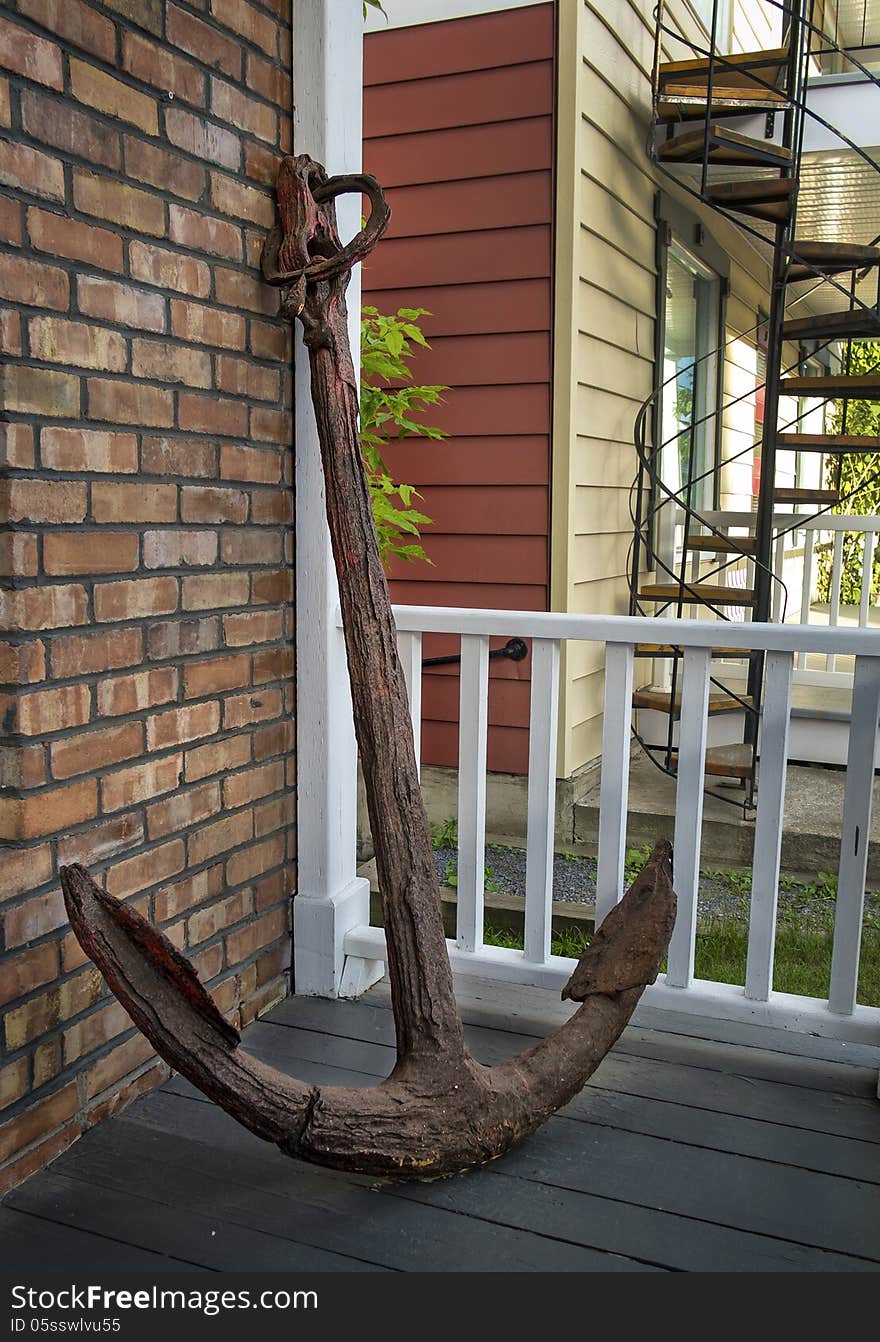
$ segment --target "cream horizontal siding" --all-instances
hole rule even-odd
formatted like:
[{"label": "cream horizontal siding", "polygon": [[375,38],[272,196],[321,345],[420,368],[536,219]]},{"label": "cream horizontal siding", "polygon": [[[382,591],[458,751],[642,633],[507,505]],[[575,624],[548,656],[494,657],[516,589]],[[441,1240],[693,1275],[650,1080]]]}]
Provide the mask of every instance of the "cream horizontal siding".
[{"label": "cream horizontal siding", "polygon": [[[692,208],[695,202],[654,169],[647,152],[654,45],[653,0],[622,0],[611,10],[599,0],[563,1],[559,8],[560,44],[557,198],[556,309],[552,563],[551,608],[600,613],[624,613],[628,608],[627,563],[632,535],[628,495],[638,467],[633,440],[636,414],[653,389],[656,287],[654,198],[659,187]],[[600,652],[571,648],[563,655],[559,772],[565,777],[596,756],[600,748],[603,686]],[[728,304],[729,336],[755,325],[759,305],[766,305],[768,278],[764,261],[736,227],[710,211],[695,210],[731,258],[731,291]],[[758,4],[735,0],[732,28],[739,50],[768,44],[770,27]],[[754,414],[754,395],[725,416],[725,449],[732,454],[750,445]],[[748,497],[752,455],[747,454],[724,474],[721,487],[727,500]],[[666,23],[705,41],[705,33],[685,0],[666,5]],[[725,377],[725,396],[746,383],[749,359],[746,348],[733,356]],[[663,37],[662,58],[681,59],[693,54],[683,43]],[[638,663],[637,676],[648,677],[650,662]]]}]

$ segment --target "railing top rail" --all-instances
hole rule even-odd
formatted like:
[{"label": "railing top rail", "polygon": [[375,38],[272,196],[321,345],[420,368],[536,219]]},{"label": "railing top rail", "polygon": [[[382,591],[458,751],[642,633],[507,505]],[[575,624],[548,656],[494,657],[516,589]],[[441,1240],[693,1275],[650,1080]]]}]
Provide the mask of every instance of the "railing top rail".
[{"label": "railing top rail", "polygon": [[527,638],[632,644],[645,641],[695,648],[715,647],[723,637],[723,645],[747,650],[806,651],[880,657],[880,629],[747,622],[682,620],[660,617],[591,615],[545,612],[395,605],[392,609],[399,632],[483,634],[508,637],[512,633]]}]

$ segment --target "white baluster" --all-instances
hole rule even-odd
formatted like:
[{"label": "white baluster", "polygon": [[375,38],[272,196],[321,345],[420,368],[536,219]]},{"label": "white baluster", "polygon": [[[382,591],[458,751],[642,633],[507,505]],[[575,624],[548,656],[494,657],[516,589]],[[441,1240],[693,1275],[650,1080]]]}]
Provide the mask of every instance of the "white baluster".
[{"label": "white baluster", "polygon": [[422,634],[418,632],[400,632],[398,636],[398,646],[409,702],[416,763],[420,776],[422,681]]},{"label": "white baluster", "polygon": [[684,654],[680,739],[677,768],[673,882],[679,906],[669,949],[666,980],[671,986],[688,988],[693,980],[693,972],[699,879],[705,759],[708,727],[708,706],[711,654],[708,648],[687,648]]},{"label": "white baluster", "polygon": [[847,764],[829,1001],[830,1010],[843,1015],[851,1015],[856,1001],[861,933],[877,751],[877,727],[880,714],[880,658],[856,657],[853,685],[851,719]]},{"label": "white baluster", "polygon": [[534,639],[532,645],[527,831],[527,852],[524,947],[526,960],[543,963],[550,955],[556,801],[556,779],[560,646],[557,640]]},{"label": "white baluster", "polygon": [[595,923],[597,927],[622,897],[625,862],[632,710],[634,645],[608,643],[606,647],[602,760],[601,765],[599,828]]},{"label": "white baluster", "polygon": [[[805,528],[804,535],[804,550],[801,601],[799,617],[799,622],[807,625],[810,621],[810,612],[812,588],[813,555],[815,540],[815,531],[811,528]],[[808,666],[808,657],[806,652],[802,650],[798,652],[798,667],[802,669]]]},{"label": "white baluster", "polygon": [[[838,624],[839,618],[842,570],[842,560],[844,533],[839,529],[833,534],[832,564],[830,590],[829,625],[835,628]],[[828,653],[825,659],[826,671],[834,671],[836,667],[836,654]]]},{"label": "white baluster", "polygon": [[746,998],[767,1002],[772,988],[776,919],[785,793],[793,663],[793,653],[771,651],[766,654],[763,706],[761,728],[761,764],[753,858],[753,871],[745,990]]},{"label": "white baluster", "polygon": [[485,882],[485,830],[487,758],[489,637],[482,635],[463,635],[461,639],[461,661],[459,731],[457,908],[457,940],[460,948],[473,952],[483,945],[484,888]]},{"label": "white baluster", "polygon": [[875,531],[865,532],[862,568],[859,614],[859,627],[868,627],[875,547],[877,543],[877,535]]},{"label": "white baluster", "polygon": [[[772,598],[773,606],[772,621],[781,623],[784,591],[782,581],[773,581],[772,586]],[[785,539],[784,534],[779,534],[775,543],[775,558],[773,572],[778,578],[782,578],[784,569]]]}]

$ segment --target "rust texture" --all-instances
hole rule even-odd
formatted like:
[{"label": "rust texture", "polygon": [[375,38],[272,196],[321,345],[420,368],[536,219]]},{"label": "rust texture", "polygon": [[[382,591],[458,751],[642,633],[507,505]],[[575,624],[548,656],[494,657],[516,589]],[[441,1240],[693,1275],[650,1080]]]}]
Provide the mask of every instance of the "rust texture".
[{"label": "rust texture", "polygon": [[[562,995],[584,1002],[568,1021],[540,1044],[493,1068],[482,1067],[469,1054],[454,997],[428,823],[420,792],[405,685],[359,449],[357,388],[348,340],[345,292],[351,267],[366,256],[388,223],[389,212],[378,183],[368,176],[328,178],[319,164],[304,156],[284,160],[278,183],[279,224],[267,240],[263,266],[267,282],[282,286],[284,311],[303,324],[326,486],[327,514],[339,585],[356,732],[364,774],[382,896],[398,1057],[390,1078],[371,1090],[311,1086],[280,1074],[246,1054],[235,1031],[219,1014],[190,966],[159,931],[98,887],[81,866],[62,870],[62,884],[71,923],[83,947],[158,1053],[243,1124],[293,1156],[369,1174],[424,1177],[454,1173],[495,1158],[521,1140],[576,1094],[623,1030],[646,984],[655,978],[670,937],[675,908],[668,843],[657,843],[645,868],[583,955]],[[350,190],[368,197],[371,212],[363,231],[344,248],[337,237],[334,199]]]}]

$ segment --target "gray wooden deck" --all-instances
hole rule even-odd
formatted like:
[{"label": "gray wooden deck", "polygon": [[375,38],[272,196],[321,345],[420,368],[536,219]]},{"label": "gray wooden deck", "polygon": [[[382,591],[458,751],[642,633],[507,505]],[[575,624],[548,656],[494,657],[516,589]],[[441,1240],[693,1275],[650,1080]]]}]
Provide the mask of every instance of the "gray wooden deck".
[{"label": "gray wooden deck", "polygon": [[[0,1207],[0,1258],[5,1270],[201,1270],[403,1271],[878,1270],[880,1266],[880,1110],[876,1096],[878,1050],[850,1047],[845,1058],[827,1041],[808,1041],[809,1056],[792,1056],[786,1036],[764,1031],[758,1047],[742,1028],[641,1013],[577,1099],[518,1150],[477,1173],[428,1184],[379,1183],[290,1161],[245,1131],[179,1077],[88,1134],[53,1165],[8,1195]],[[246,1032],[246,1047],[267,1061],[315,1082],[371,1085],[391,1067],[393,1029],[386,986],[381,985],[357,1003],[292,998]],[[475,1056],[488,1063],[521,1049],[561,1011],[541,994],[471,981],[460,984],[462,1010]]]}]

